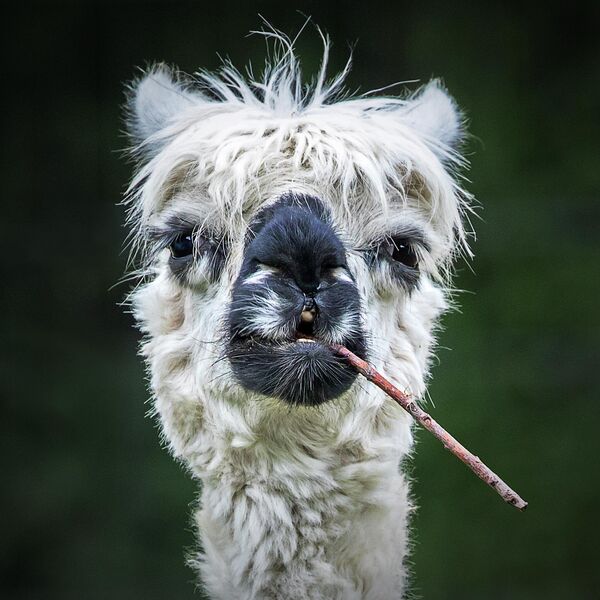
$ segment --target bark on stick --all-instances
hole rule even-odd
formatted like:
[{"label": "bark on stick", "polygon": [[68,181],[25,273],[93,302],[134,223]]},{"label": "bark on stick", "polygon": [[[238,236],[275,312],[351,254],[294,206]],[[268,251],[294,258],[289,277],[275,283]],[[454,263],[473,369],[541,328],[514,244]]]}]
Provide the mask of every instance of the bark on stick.
[{"label": "bark on stick", "polygon": [[443,443],[444,447],[454,454],[464,463],[481,479],[491,487],[508,503],[523,512],[529,504],[524,500],[478,458],[468,450],[440,425],[427,413],[420,408],[416,402],[397,388],[369,364],[341,345],[332,344],[331,348],[339,355],[347,360],[349,364],[370,381],[380,388],[395,401],[425,428]]}]

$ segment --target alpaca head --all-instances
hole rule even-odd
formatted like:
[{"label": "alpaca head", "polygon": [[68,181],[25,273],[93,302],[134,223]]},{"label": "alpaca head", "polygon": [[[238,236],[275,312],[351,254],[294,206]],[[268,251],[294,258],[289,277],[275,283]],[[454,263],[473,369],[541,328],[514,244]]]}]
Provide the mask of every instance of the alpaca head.
[{"label": "alpaca head", "polygon": [[261,82],[247,81],[229,65],[218,75],[202,74],[192,81],[162,66],[153,68],[131,87],[129,128],[140,164],[129,193],[134,244],[143,257],[145,279],[132,295],[134,312],[146,337],[143,346],[164,431],[175,453],[193,462],[202,454],[199,432],[208,427],[238,445],[251,444],[257,426],[266,420],[306,427],[314,437],[341,431],[357,440],[382,410],[383,400],[379,393],[366,391],[351,370],[325,346],[337,342],[370,359],[401,387],[416,396],[423,395],[435,319],[445,307],[444,289],[453,255],[466,247],[462,219],[464,196],[451,173],[460,161],[455,149],[461,134],[461,116],[445,89],[435,80],[405,99],[366,95],[346,100],[339,93],[344,74],[326,84],[324,68],[310,89],[301,85],[298,65],[290,50],[266,72]]}]

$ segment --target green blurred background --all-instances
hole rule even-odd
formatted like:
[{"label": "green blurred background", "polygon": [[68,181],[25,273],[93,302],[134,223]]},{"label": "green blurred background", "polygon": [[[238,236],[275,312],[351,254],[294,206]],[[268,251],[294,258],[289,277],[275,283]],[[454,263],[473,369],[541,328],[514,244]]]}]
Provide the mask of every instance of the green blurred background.
[{"label": "green blurred background", "polygon": [[[264,42],[245,35],[260,26],[259,13],[291,34],[304,22],[298,8],[331,34],[334,41],[332,67],[340,69],[355,43],[354,67],[348,86],[366,91],[396,81],[442,76],[470,119],[471,189],[484,207],[476,224],[475,261],[458,265],[461,311],[446,316],[431,391],[434,415],[531,502],[523,515],[503,503],[428,435],[420,434],[416,457],[410,464],[419,511],[413,522],[413,594],[426,600],[599,598],[598,501],[598,298],[600,154],[600,14],[597,3],[464,3],[186,2],[81,3],[16,3],[3,11],[3,94],[9,102],[2,114],[2,201],[3,275],[1,467],[2,478],[1,597],[14,599],[200,598],[183,556],[195,544],[189,515],[197,492],[189,478],[160,446],[155,423],[145,417],[147,393],[131,320],[118,306],[128,286],[111,287],[125,271],[123,209],[117,206],[132,169],[119,154],[127,142],[120,132],[123,86],[147,61],[164,60],[188,71],[219,66],[218,51],[240,65],[263,62]],[[308,71],[318,66],[320,46],[311,28],[298,44]]]}]

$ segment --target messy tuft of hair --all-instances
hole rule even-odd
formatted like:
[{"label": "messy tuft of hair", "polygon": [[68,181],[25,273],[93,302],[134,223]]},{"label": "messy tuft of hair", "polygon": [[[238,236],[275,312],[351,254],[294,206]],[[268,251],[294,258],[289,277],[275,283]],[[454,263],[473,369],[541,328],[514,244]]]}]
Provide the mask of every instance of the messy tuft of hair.
[{"label": "messy tuft of hair", "polygon": [[[473,214],[473,197],[459,185],[467,162],[460,152],[465,136],[465,118],[438,78],[403,96],[375,95],[391,86],[352,96],[344,85],[351,68],[352,55],[338,74],[329,79],[327,70],[331,45],[329,37],[318,30],[323,44],[322,58],[316,75],[310,82],[305,82],[295,46],[298,36],[292,39],[274,28],[253,32],[264,36],[269,50],[262,74],[257,78],[251,65],[247,67],[245,75],[226,59],[216,73],[202,70],[190,76],[162,63],[152,65],[129,86],[125,111],[128,133],[132,142],[129,153],[139,166],[125,196],[129,223],[130,266],[142,258],[138,276],[146,273],[150,256],[145,230],[151,215],[167,197],[186,183],[198,181],[218,197],[220,210],[231,219],[243,212],[247,189],[263,166],[238,159],[242,149],[236,148],[220,153],[210,165],[197,147],[199,140],[219,134],[207,124],[227,114],[239,123],[257,123],[261,119],[289,119],[307,117],[334,125],[343,121],[352,124],[353,130],[346,138],[357,150],[358,156],[353,156],[351,150],[335,147],[328,156],[316,157],[324,164],[311,166],[331,170],[331,178],[341,187],[344,202],[355,194],[357,188],[386,204],[391,193],[401,198],[407,198],[410,178],[418,180],[431,207],[431,220],[437,221],[446,250],[438,272],[449,285],[452,265],[457,255],[471,258],[468,239],[473,233],[469,217]],[[372,141],[361,135],[361,120],[365,132],[370,124],[377,124],[380,130],[378,141],[386,151],[380,155],[373,147]],[[283,144],[284,134],[265,127],[259,134]],[[306,165],[303,157],[294,161],[300,170]],[[240,134],[241,125],[226,134]],[[273,143],[264,146],[274,149]]]}]

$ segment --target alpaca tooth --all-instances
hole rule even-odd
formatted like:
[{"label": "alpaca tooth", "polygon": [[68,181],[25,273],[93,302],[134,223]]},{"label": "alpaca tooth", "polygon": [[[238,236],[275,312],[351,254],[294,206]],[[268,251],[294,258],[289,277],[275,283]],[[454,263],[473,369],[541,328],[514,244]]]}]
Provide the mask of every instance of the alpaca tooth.
[{"label": "alpaca tooth", "polygon": [[301,314],[301,320],[306,323],[310,323],[314,321],[314,313],[310,310],[303,310]]}]

